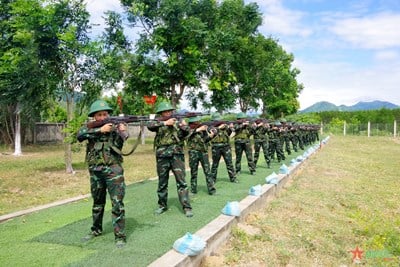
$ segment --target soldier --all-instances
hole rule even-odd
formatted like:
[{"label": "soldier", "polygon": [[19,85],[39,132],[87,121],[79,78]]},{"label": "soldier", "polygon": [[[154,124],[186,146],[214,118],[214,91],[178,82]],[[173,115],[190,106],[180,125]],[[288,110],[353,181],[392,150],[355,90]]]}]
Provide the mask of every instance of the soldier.
[{"label": "soldier", "polygon": [[270,168],[270,163],[269,150],[268,145],[269,147],[269,142],[267,133],[269,128],[269,126],[268,122],[261,120],[256,120],[254,123],[255,130],[254,131],[254,165],[257,166],[257,164],[261,148],[262,148],[264,156],[265,162],[267,163],[267,167]]},{"label": "soldier", "polygon": [[250,142],[250,138],[254,133],[254,129],[249,125],[249,121],[246,120],[246,116],[243,112],[237,113],[237,122],[234,126],[235,135],[234,138],[236,161],[235,168],[236,166],[236,173],[239,174],[241,170],[241,159],[244,150],[248,164],[248,167],[251,175],[255,175],[255,165],[253,161],[253,157],[252,150]]},{"label": "soldier", "polygon": [[158,209],[156,209],[155,214],[159,215],[167,211],[168,207],[167,203],[168,197],[168,187],[169,173],[171,169],[175,177],[178,196],[186,217],[192,217],[193,215],[188,194],[188,187],[185,178],[184,140],[184,139],[189,133],[189,127],[184,120],[179,121],[175,118],[170,117],[175,109],[167,102],[161,102],[156,109],[156,113],[167,119],[165,120],[156,120],[149,122],[148,127],[149,130],[156,133],[154,141],[156,152],[158,183],[158,187],[157,191],[158,197]]},{"label": "soldier", "polygon": [[290,136],[289,125],[286,120],[285,118],[282,118],[280,122],[281,122],[281,137],[282,151],[287,151],[285,152],[289,155],[291,155],[290,140]]},{"label": "soldier", "polygon": [[292,144],[293,150],[296,152],[298,152],[299,136],[299,131],[297,130],[297,126],[294,122],[293,124],[289,126],[290,136],[290,140]]},{"label": "soldier", "polygon": [[211,116],[212,121],[216,123],[217,133],[215,137],[211,140],[212,150],[212,159],[211,176],[214,182],[218,181],[217,180],[217,174],[219,162],[222,156],[224,160],[230,181],[235,183],[239,183],[238,182],[233,164],[232,157],[232,152],[230,142],[230,136],[233,131],[225,122],[221,121],[221,116],[219,113],[215,113]]},{"label": "soldier", "polygon": [[278,162],[280,162],[286,158],[282,149],[281,136],[281,130],[282,132],[281,126],[280,128],[281,124],[278,120],[272,126],[269,132],[269,154],[271,159],[274,159],[276,153],[277,158]]},{"label": "soldier", "polygon": [[[81,142],[87,139],[86,159],[90,176],[90,187],[93,200],[92,213],[93,223],[89,234],[83,238],[84,242],[102,234],[103,229],[102,224],[106,199],[107,189],[110,196],[112,207],[112,224],[114,228],[114,234],[117,247],[122,247],[126,244],[125,223],[125,212],[123,200],[125,193],[124,171],[122,165],[123,159],[121,152],[125,139],[128,137],[126,124],[122,123],[116,126],[109,123],[97,128],[88,128],[87,125],[81,127],[77,135],[77,139]],[[89,117],[93,117],[97,121],[101,121],[107,118],[112,110],[104,100],[97,100],[90,106]],[[118,131],[126,133],[121,136]]]},{"label": "soldier", "polygon": [[216,129],[208,128],[208,126],[200,123],[200,117],[193,117],[189,119],[189,127],[191,128],[189,136],[187,138],[187,143],[189,158],[189,164],[191,172],[191,192],[196,195],[197,191],[197,184],[198,168],[200,162],[205,176],[208,192],[210,195],[214,195],[216,191],[213,180],[210,174],[210,168],[208,150],[209,145],[209,141],[214,137],[216,133]]}]

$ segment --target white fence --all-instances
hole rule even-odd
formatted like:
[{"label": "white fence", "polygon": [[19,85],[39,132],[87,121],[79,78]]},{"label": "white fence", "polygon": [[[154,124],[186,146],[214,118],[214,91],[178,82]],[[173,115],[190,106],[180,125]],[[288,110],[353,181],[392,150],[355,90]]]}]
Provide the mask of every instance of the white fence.
[{"label": "white fence", "polygon": [[321,133],[331,133],[347,135],[352,135],[369,136],[367,137],[374,136],[391,136],[395,137],[399,136],[399,131],[397,125],[397,121],[394,121],[393,124],[373,123],[369,122],[365,124],[349,124],[345,122],[343,124],[339,125],[326,124],[326,125],[321,124]]}]

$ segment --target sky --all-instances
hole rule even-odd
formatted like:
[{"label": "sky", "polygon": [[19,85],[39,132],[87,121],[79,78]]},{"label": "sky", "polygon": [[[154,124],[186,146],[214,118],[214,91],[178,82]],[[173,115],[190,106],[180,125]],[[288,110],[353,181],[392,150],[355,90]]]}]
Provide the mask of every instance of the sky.
[{"label": "sky", "polygon": [[[387,101],[400,106],[400,29],[400,0],[245,0],[245,3],[257,2],[263,17],[263,22],[258,31],[265,36],[274,38],[283,48],[287,52],[293,54],[294,58],[293,66],[301,71],[296,80],[305,87],[299,96],[300,109],[304,109],[319,101],[327,101],[337,105],[353,105],[361,101],[367,102],[376,100]],[[100,1],[96,0],[87,0],[88,9],[92,16],[91,22],[102,25],[103,21],[101,17],[104,10],[110,10],[122,11],[117,0]]]}]

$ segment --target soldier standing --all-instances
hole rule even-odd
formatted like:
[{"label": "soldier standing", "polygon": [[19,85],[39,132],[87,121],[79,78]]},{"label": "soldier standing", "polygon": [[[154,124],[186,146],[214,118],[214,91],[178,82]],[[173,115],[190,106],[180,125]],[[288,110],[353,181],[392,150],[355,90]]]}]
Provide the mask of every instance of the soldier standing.
[{"label": "soldier standing", "polygon": [[270,158],[271,160],[275,158],[275,152],[278,162],[280,162],[283,160],[285,160],[285,156],[282,149],[281,136],[281,127],[278,127],[282,125],[281,124],[279,121],[276,121],[272,126],[269,132],[269,152]]},{"label": "soldier standing", "polygon": [[210,169],[209,158],[208,152],[209,142],[215,135],[217,129],[208,130],[208,125],[201,125],[199,117],[194,117],[189,119],[190,134],[187,138],[187,143],[189,158],[189,164],[191,172],[191,192],[196,195],[197,191],[197,185],[198,167],[200,162],[206,179],[206,183],[209,195],[214,195],[216,191],[213,180],[210,174]]},{"label": "soldier standing", "polygon": [[[85,241],[89,240],[102,234],[103,229],[102,224],[106,201],[107,189],[110,196],[112,207],[112,224],[114,228],[114,234],[117,247],[122,247],[126,244],[125,223],[125,212],[123,200],[125,193],[124,171],[122,165],[123,159],[121,152],[125,139],[128,137],[126,124],[122,123],[116,126],[110,123],[97,128],[88,128],[87,125],[81,127],[77,135],[79,143],[87,139],[86,160],[90,177],[90,187],[93,200],[92,213],[93,222],[90,233],[82,239]],[[104,100],[97,100],[90,106],[89,117],[93,117],[97,121],[101,121],[107,118],[112,110]],[[118,133],[125,132],[124,136]]]},{"label": "soldier standing", "polygon": [[232,157],[232,152],[230,142],[230,136],[233,131],[225,122],[221,121],[221,115],[218,113],[214,113],[211,118],[213,122],[216,122],[215,126],[217,129],[217,133],[215,137],[211,140],[212,150],[212,158],[211,177],[215,183],[217,179],[217,175],[218,167],[221,157],[224,159],[228,174],[231,182],[238,183],[238,182],[233,164]]},{"label": "soldier standing", "polygon": [[175,177],[178,196],[186,217],[192,217],[193,215],[188,194],[188,187],[185,178],[184,140],[184,139],[189,133],[189,127],[184,120],[179,121],[175,118],[171,117],[172,113],[175,109],[167,102],[161,102],[157,108],[156,113],[167,119],[165,120],[156,120],[149,122],[148,127],[149,130],[156,133],[154,141],[156,152],[157,169],[158,179],[158,187],[157,191],[159,208],[154,212],[158,215],[164,213],[168,208],[167,202],[168,198],[168,188],[169,172],[172,171]]},{"label": "soldier standing", "polygon": [[269,142],[267,133],[268,131],[269,125],[268,123],[261,120],[256,120],[254,124],[255,128],[254,133],[254,165],[257,166],[257,164],[261,148],[262,148],[264,156],[265,162],[267,163],[267,167],[270,168],[269,146]]},{"label": "soldier standing", "polygon": [[236,169],[236,173],[239,174],[241,170],[241,159],[244,150],[246,157],[247,161],[249,170],[251,175],[255,175],[255,165],[253,161],[253,157],[252,150],[250,142],[250,138],[254,133],[254,131],[249,124],[249,121],[246,120],[246,116],[243,112],[239,112],[237,116],[237,124],[234,125],[234,129],[235,133],[234,139],[236,159],[236,163],[235,165]]}]

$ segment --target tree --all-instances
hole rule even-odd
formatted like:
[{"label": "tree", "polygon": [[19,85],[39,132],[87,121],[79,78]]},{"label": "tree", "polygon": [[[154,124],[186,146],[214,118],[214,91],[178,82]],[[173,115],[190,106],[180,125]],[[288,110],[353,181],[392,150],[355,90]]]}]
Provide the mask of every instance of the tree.
[{"label": "tree", "polygon": [[191,87],[195,88],[200,86],[200,79],[205,68],[205,64],[203,56],[204,41],[206,34],[206,25],[198,16],[199,8],[205,1],[177,0],[156,1],[140,0],[123,0],[121,3],[129,9],[129,18],[134,26],[141,25],[142,29],[137,45],[137,56],[132,58],[130,73],[131,74],[128,81],[130,91],[138,90],[144,95],[155,93],[170,100],[173,106],[178,105],[187,87]]},{"label": "tree", "polygon": [[[258,26],[261,25],[262,19],[257,5],[253,3],[247,5],[241,0],[225,0],[215,7],[215,15],[208,19],[214,19],[209,23],[208,36],[207,34],[205,54],[208,66],[206,75],[208,82],[208,87],[212,93],[209,103],[202,103],[206,106],[213,106],[220,110],[230,109],[236,106],[237,100],[240,96],[242,89],[242,82],[238,79],[241,75],[243,67],[243,61],[248,60],[248,55],[242,51],[246,50],[248,43],[248,38],[256,33]],[[248,108],[241,106],[242,111]]]},{"label": "tree", "polygon": [[44,62],[47,56],[46,49],[51,48],[53,44],[53,39],[42,38],[48,30],[43,21],[46,15],[39,1],[19,0],[9,0],[0,2],[0,14],[1,18],[0,25],[2,37],[0,41],[0,102],[4,116],[2,118],[6,130],[2,130],[3,140],[8,141],[14,145],[14,155],[22,155],[21,142],[21,130],[29,127],[21,127],[21,123],[27,124],[39,116],[40,110],[44,107],[45,99],[49,96],[51,89],[48,82],[51,78],[48,71],[44,66]]},{"label": "tree", "polygon": [[[89,92],[88,96],[95,95],[92,91],[99,92],[99,87],[96,87],[93,77],[99,65],[96,59],[99,50],[95,48],[95,44],[90,41],[88,34],[90,28],[89,21],[89,14],[86,10],[86,6],[83,0],[56,0],[53,4],[46,7],[52,21],[47,21],[47,25],[51,25],[53,32],[57,39],[57,49],[55,55],[58,59],[57,62],[51,61],[48,66],[58,75],[57,84],[57,94],[63,98],[66,102],[67,108],[67,129],[70,125],[77,125],[73,122],[74,116],[74,108],[75,106],[74,99],[83,92]],[[74,173],[72,165],[72,142],[75,138],[70,135],[74,135],[74,131],[67,130],[66,142],[65,153],[66,173]]]}]

